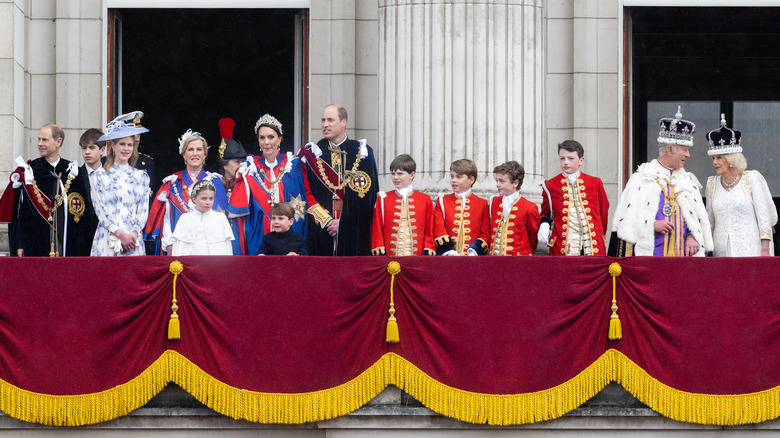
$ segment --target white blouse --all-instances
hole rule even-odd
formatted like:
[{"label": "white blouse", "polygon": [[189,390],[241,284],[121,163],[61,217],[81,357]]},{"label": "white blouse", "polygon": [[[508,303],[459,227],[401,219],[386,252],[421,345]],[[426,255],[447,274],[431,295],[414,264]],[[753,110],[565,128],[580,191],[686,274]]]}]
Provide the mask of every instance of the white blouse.
[{"label": "white blouse", "polygon": [[772,236],[772,228],[778,221],[777,212],[765,179],[756,171],[744,171],[739,182],[728,191],[723,188],[720,176],[710,176],[706,185],[707,209],[713,232],[714,255],[718,257],[727,256],[738,257],[761,256],[761,239],[769,239],[770,254],[774,255]]}]

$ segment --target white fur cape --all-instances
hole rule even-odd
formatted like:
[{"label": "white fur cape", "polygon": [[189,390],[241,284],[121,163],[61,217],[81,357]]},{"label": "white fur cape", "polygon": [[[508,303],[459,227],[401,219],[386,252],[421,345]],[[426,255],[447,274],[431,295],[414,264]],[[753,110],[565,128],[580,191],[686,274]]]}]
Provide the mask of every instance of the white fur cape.
[{"label": "white fur cape", "polygon": [[678,194],[677,201],[688,231],[699,243],[700,247],[695,256],[704,256],[707,251],[712,251],[713,243],[709,219],[700,193],[701,185],[695,176],[682,169],[675,171],[670,178],[669,171],[659,164],[656,159],[640,166],[630,178],[619,200],[613,221],[612,230],[617,232],[619,238],[634,245],[634,256],[652,256],[654,251],[655,237],[653,226],[658,209],[662,187],[670,183]]}]

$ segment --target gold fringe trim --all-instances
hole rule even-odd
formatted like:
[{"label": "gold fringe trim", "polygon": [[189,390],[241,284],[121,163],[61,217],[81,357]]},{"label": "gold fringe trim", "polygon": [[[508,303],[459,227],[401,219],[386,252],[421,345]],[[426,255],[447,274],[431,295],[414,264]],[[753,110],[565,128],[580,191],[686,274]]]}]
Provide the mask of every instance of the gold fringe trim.
[{"label": "gold fringe trim", "polygon": [[471,423],[495,425],[516,425],[555,419],[576,408],[596,394],[611,381],[615,381],[656,412],[675,420],[701,424],[732,425],[758,423],[780,417],[780,386],[760,392],[732,395],[717,395],[690,393],[677,390],[659,382],[619,351],[610,349],[584,370],[570,380],[552,388],[532,393],[500,395],[469,392],[448,386],[433,379],[407,360],[394,353],[387,353],[357,377],[341,385],[324,390],[297,394],[255,392],[230,386],[212,377],[182,355],[172,350],[165,351],[152,365],[131,381],[102,392],[80,395],[57,396],[30,392],[0,380],[0,410],[15,418],[29,422],[58,426],[79,426],[107,421],[127,414],[145,404],[169,382],[176,383],[210,408],[228,417],[262,423],[295,424],[325,420],[345,415],[361,407],[390,384],[403,389],[434,411],[446,416]]},{"label": "gold fringe trim", "polygon": [[615,364],[614,380],[638,399],[663,416],[680,421],[702,424],[723,425],[727,426],[756,423],[774,419],[780,416],[780,386],[755,393],[718,395],[684,392],[670,387],[658,381],[619,351],[610,349],[602,357],[610,357],[610,361]]},{"label": "gold fringe trim", "polygon": [[99,423],[123,416],[142,406],[163,389],[169,380],[169,361],[171,356],[166,352],[138,376],[128,382],[102,392],[79,395],[51,395],[32,392],[17,387],[0,379],[0,410],[12,417],[28,422],[56,426],[78,426]]},{"label": "gold fringe trim", "polygon": [[172,363],[173,381],[208,407],[228,417],[262,423],[295,424],[325,420],[345,415],[361,407],[382,391],[387,385],[385,381],[385,370],[390,359],[385,355],[357,377],[339,386],[319,391],[293,394],[279,393],[262,393],[236,388],[216,380],[186,358],[172,351],[167,351],[177,357]]},{"label": "gold fringe trim", "polygon": [[552,388],[537,392],[518,394],[501,395],[478,393],[457,389],[436,381],[407,360],[393,353],[387,353],[384,357],[390,357],[389,383],[403,389],[430,409],[443,415],[470,423],[497,425],[516,425],[550,420],[559,417],[576,408],[596,394],[609,383],[612,366],[609,357],[602,356],[572,379]]}]

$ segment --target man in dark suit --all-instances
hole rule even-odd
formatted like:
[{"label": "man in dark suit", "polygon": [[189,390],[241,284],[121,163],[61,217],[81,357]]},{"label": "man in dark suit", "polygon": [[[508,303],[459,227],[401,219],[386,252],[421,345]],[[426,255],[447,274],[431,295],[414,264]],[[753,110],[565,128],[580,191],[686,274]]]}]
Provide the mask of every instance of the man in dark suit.
[{"label": "man in dark suit", "polygon": [[339,255],[348,256],[371,255],[371,226],[374,207],[378,190],[378,175],[373,150],[364,140],[351,140],[346,137],[347,112],[343,107],[336,105],[329,105],[323,110],[321,127],[324,138],[315,145],[308,145],[299,151],[299,156],[304,158],[308,168],[308,181],[313,195],[321,207],[320,211],[312,212],[316,220],[310,221],[308,231],[309,255]]},{"label": "man in dark suit", "polygon": [[40,129],[38,136],[38,149],[40,157],[26,163],[19,157],[16,162],[18,166],[11,176],[12,184],[8,185],[0,202],[0,222],[10,223],[9,232],[11,255],[18,256],[50,256],[69,255],[75,251],[79,239],[75,234],[78,229],[75,217],[82,214],[85,208],[84,194],[85,190],[78,176],[78,167],[76,163],[61,158],[59,154],[64,138],[64,131],[56,124],[48,124]]}]

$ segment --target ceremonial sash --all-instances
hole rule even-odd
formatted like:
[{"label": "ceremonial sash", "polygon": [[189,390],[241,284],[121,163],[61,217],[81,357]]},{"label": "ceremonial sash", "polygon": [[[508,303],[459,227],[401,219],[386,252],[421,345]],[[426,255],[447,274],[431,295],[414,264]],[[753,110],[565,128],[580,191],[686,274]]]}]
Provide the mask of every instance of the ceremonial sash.
[{"label": "ceremonial sash", "polygon": [[[182,213],[186,213],[190,211],[189,206],[188,208],[189,196],[188,191],[183,189],[185,185],[181,175],[174,181],[170,182],[170,188],[168,196],[169,201]],[[176,181],[180,183],[179,193],[181,200],[172,193],[175,188]]]},{"label": "ceremonial sash", "polygon": [[[40,202],[38,197],[32,184],[23,183],[22,187],[24,191],[22,196],[27,195],[30,203],[43,220],[52,228],[56,230],[56,223],[49,220],[52,203],[46,194],[39,191],[40,195]],[[9,187],[12,194],[7,200],[6,195],[9,191],[7,188],[0,205],[2,212],[0,223],[10,223],[13,217],[13,205],[15,201],[15,190],[13,190],[14,179],[13,176],[14,174],[18,175],[19,180],[24,181],[23,168],[19,167],[12,173]],[[8,206],[5,204],[10,202],[10,217],[6,217]]]},{"label": "ceremonial sash", "polygon": [[261,182],[257,180],[253,181],[254,178],[251,178],[248,185],[251,193],[255,200],[259,205],[264,214],[270,219],[270,208],[271,196]]},{"label": "ceremonial sash", "polygon": [[[331,188],[330,185],[338,185],[340,181],[340,177],[336,171],[327,163],[323,160],[319,159],[308,147],[301,147],[296,156],[301,159],[305,159],[306,163],[310,166],[315,175],[326,188],[341,199],[344,199],[344,190],[343,188],[339,190]],[[329,181],[325,181],[319,170],[319,165],[321,164],[325,174],[325,178]],[[336,180],[335,184],[331,182]]]}]

